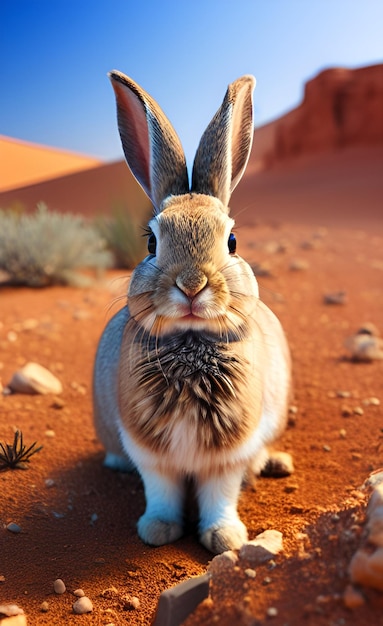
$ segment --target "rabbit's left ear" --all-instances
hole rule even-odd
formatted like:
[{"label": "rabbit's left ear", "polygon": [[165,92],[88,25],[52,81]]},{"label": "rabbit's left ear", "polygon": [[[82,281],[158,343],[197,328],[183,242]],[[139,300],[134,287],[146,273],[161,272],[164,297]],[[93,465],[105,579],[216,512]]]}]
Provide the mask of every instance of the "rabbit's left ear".
[{"label": "rabbit's left ear", "polygon": [[220,199],[224,206],[227,207],[231,194],[243,175],[250,155],[253,137],[253,108],[252,95],[255,85],[255,77],[246,74],[229,85],[223,103],[211,121],[201,139],[194,162],[192,177],[192,191],[214,196]]}]

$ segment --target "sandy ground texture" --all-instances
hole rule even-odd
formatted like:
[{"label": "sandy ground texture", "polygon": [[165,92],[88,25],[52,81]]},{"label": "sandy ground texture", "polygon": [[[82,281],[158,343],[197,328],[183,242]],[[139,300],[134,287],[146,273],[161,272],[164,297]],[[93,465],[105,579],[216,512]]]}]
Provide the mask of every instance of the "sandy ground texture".
[{"label": "sandy ground texture", "polygon": [[[244,487],[238,508],[252,538],[268,528],[283,532],[284,550],[272,561],[256,567],[254,577],[244,565],[215,579],[210,596],[185,623],[189,626],[212,624],[246,626],[269,623],[278,626],[350,626],[383,624],[382,593],[362,588],[362,606],[351,610],[345,606],[343,596],[349,582],[348,565],[363,536],[366,494],[359,489],[369,473],[383,465],[383,360],[361,363],[351,361],[344,342],[365,323],[372,322],[383,332],[383,230],[361,217],[363,224],[353,228],[322,223],[319,216],[307,225],[265,219],[250,227],[238,229],[239,251],[258,271],[262,297],[280,318],[286,330],[293,358],[294,390],[289,425],[278,446],[294,455],[295,474],[283,479],[260,478]],[[183,538],[172,545],[156,548],[143,545],[136,533],[136,523],[145,508],[143,489],[139,476],[115,473],[102,467],[103,452],[92,425],[91,372],[97,341],[108,318],[123,302],[117,299],[126,289],[126,275],[114,271],[89,289],[51,288],[44,290],[2,288],[0,292],[0,376],[5,387],[16,369],[32,360],[50,369],[64,384],[60,396],[14,394],[0,397],[0,441],[11,443],[15,429],[22,429],[26,445],[37,441],[44,448],[31,458],[29,469],[0,472],[0,604],[15,603],[25,611],[29,625],[76,624],[150,625],[160,593],[181,581],[205,572],[212,557],[198,542],[195,527],[191,521]],[[94,605],[89,615],[73,614],[74,591],[81,588]],[[325,304],[324,294],[344,292],[343,304]],[[52,586],[58,577],[66,583],[66,593],[57,595]],[[12,522],[20,527],[18,534],[6,528]]]}]

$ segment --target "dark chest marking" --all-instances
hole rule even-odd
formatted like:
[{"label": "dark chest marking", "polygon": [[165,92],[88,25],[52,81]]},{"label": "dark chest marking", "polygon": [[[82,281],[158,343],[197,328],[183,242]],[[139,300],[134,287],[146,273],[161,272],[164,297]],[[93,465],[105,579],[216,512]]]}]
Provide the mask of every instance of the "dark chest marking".
[{"label": "dark chest marking", "polygon": [[146,342],[141,340],[130,346],[130,358],[128,363],[122,355],[120,374],[120,394],[122,418],[132,435],[140,442],[157,450],[166,450],[175,427],[181,422],[188,426],[185,432],[194,432],[196,441],[189,443],[209,449],[215,449],[234,446],[247,437],[252,425],[245,397],[247,362],[234,353],[230,343],[224,343],[196,333],[189,332],[169,337],[161,341],[146,337]]}]

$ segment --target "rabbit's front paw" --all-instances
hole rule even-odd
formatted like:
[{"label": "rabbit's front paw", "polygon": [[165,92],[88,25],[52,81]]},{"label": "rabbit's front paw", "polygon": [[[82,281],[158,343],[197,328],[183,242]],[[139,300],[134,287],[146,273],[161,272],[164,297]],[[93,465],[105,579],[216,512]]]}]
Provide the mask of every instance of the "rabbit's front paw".
[{"label": "rabbit's front paw", "polygon": [[167,521],[152,517],[146,516],[145,514],[138,520],[138,533],[141,539],[146,543],[155,546],[159,546],[173,542],[180,538],[183,533],[183,529],[181,525],[174,521]]},{"label": "rabbit's front paw", "polygon": [[219,554],[227,550],[233,550],[238,549],[249,539],[245,525],[239,520],[237,522],[222,526],[213,526],[202,533],[200,537],[201,543],[210,551],[216,554]]}]

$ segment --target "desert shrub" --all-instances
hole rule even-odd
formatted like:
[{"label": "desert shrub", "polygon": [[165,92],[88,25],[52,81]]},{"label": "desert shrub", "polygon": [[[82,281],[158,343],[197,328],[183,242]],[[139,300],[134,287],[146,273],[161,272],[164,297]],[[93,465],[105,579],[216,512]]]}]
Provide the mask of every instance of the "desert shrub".
[{"label": "desert shrub", "polygon": [[10,284],[40,287],[55,284],[83,284],[87,278],[76,270],[88,268],[100,270],[112,265],[111,253],[106,250],[106,245],[99,232],[80,216],[49,211],[44,204],[39,204],[34,214],[22,214],[9,210],[0,210],[0,268]]},{"label": "desert shrub", "polygon": [[130,269],[135,267],[144,257],[146,253],[146,239],[142,237],[143,231],[140,232],[140,228],[136,220],[127,211],[116,209],[111,216],[100,216],[95,221],[95,226],[102,237],[106,240],[108,249],[112,252],[115,258],[116,267]]}]

